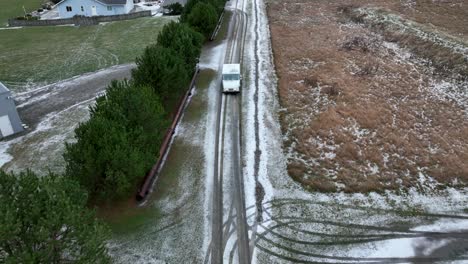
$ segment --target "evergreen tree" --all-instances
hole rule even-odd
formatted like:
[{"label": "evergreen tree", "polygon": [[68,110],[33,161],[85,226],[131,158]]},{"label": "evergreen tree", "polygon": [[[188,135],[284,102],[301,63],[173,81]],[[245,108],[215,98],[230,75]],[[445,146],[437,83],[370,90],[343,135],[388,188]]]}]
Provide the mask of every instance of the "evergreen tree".
[{"label": "evergreen tree", "polygon": [[180,22],[183,23],[187,23],[188,21],[188,16],[192,11],[193,7],[198,3],[202,1],[200,0],[188,0],[184,7],[183,11],[180,18]]},{"label": "evergreen tree", "polygon": [[187,20],[188,24],[197,31],[203,34],[207,38],[211,35],[215,28],[217,23],[218,17],[217,11],[211,4],[202,2],[197,2],[192,10],[188,15]]},{"label": "evergreen tree", "polygon": [[212,5],[215,9],[219,17],[223,10],[226,2],[225,0],[188,0],[184,7],[184,9],[181,15],[180,20],[182,23],[187,23],[189,14],[191,13],[196,4],[201,2]]},{"label": "evergreen tree", "polygon": [[76,143],[66,145],[66,151],[64,155],[67,165],[66,169],[67,175],[76,180],[89,191],[91,196],[100,200],[108,201],[127,197],[136,190],[137,185],[151,167],[157,158],[159,149],[168,124],[163,106],[159,98],[151,88],[131,85],[127,82],[114,82],[108,87],[106,95],[98,99],[95,106],[91,107],[91,116],[88,121],[79,125],[75,132]]},{"label": "evergreen tree", "polygon": [[86,208],[87,196],[77,183],[62,177],[50,174],[44,177],[40,177],[29,171],[15,175],[0,171],[0,263],[111,263],[105,245],[105,240],[109,232],[103,224],[97,221],[93,212]]},{"label": "evergreen tree", "polygon": [[170,48],[168,48],[158,45],[150,45],[145,50],[143,55],[137,58],[136,62],[138,67],[132,71],[132,76],[134,83],[138,86],[148,86],[154,89],[154,90],[164,101],[171,98],[178,98],[186,89],[190,79],[189,74],[182,55]]},{"label": "evergreen tree", "polygon": [[186,70],[191,75],[198,61],[198,57],[200,56],[202,44],[203,44],[203,35],[195,31],[186,24],[182,23],[172,22],[164,26],[162,30],[158,36],[158,45],[168,48],[172,49],[185,60]]}]

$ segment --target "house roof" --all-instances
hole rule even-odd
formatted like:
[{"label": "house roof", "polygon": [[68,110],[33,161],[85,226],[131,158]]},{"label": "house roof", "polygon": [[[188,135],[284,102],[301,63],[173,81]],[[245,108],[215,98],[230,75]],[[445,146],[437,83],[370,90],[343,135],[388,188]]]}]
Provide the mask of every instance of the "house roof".
[{"label": "house roof", "polygon": [[0,82],[0,94],[2,94],[6,92],[9,92],[9,89],[4,85]]},{"label": "house roof", "polygon": [[[127,0],[96,0],[94,1],[99,2],[105,5],[125,5],[127,2]],[[58,5],[62,4],[62,3],[67,1],[68,0],[63,0],[56,4]]]}]

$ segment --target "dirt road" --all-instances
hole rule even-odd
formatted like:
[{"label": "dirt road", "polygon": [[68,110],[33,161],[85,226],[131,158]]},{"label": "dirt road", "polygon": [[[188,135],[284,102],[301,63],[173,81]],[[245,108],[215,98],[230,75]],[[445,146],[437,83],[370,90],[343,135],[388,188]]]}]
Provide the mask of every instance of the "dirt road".
[{"label": "dirt road", "polygon": [[18,110],[24,124],[29,126],[31,132],[45,116],[53,112],[58,112],[73,106],[92,99],[104,91],[111,81],[115,79],[129,79],[131,75],[131,69],[136,66],[133,64],[125,64],[113,67],[92,73],[87,74],[35,89],[31,91],[20,93],[15,96],[15,101],[17,102]]},{"label": "dirt road", "polygon": [[[245,203],[241,160],[240,141],[240,95],[226,95],[221,93],[222,90],[220,82],[221,81],[218,77],[219,91],[217,98],[218,109],[216,138],[214,144],[215,154],[214,165],[213,186],[212,227],[211,254],[206,257],[205,262],[211,261],[211,263],[223,263],[225,254],[224,249],[230,237],[229,235],[235,234],[238,254],[238,261],[241,263],[250,263],[250,255],[248,231],[245,212]],[[228,32],[228,46],[225,58],[224,63],[241,63],[241,59],[243,52],[243,44],[245,40],[245,34],[247,23],[247,16],[244,10],[244,0],[233,2],[231,7],[233,15]],[[233,252],[228,252],[230,257],[233,258]],[[222,216],[228,214],[228,217]],[[223,65],[219,65],[220,69]]]}]

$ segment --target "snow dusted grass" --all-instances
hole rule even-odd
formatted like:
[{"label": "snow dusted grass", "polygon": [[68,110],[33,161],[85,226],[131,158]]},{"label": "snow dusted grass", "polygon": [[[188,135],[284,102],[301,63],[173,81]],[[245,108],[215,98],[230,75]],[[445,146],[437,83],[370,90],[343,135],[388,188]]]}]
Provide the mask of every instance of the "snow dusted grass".
[{"label": "snow dusted grass", "polygon": [[79,123],[89,119],[88,106],[92,104],[94,99],[92,99],[72,106],[64,110],[57,112],[53,112],[48,115],[40,122],[35,130],[25,135],[6,142],[1,142],[2,149],[6,149],[4,153],[7,153],[10,157],[6,161],[1,168],[6,171],[12,171],[19,172],[27,168],[31,169],[39,175],[46,174],[49,170],[56,173],[62,173],[64,170],[64,161],[62,156],[65,147],[64,143],[74,141],[74,130]]},{"label": "snow dusted grass", "polygon": [[62,156],[65,148],[65,143],[74,140],[74,130],[80,122],[85,122],[89,118],[88,108],[94,101],[96,97],[103,94],[109,82],[113,79],[122,79],[130,74],[130,70],[135,66],[131,64],[117,66],[75,78],[65,80],[46,86],[35,88],[27,92],[14,94],[15,100],[21,119],[29,127],[17,137],[8,141],[0,142],[1,167],[6,170],[13,170],[17,172],[28,168],[40,174],[46,173],[49,169],[57,174],[64,171],[65,162]]},{"label": "snow dusted grass", "polygon": [[8,150],[11,144],[15,142],[12,140],[7,142],[2,142],[2,144],[0,144],[0,168],[5,164],[12,160],[13,158],[8,152]]},{"label": "snow dusted grass", "polygon": [[[411,263],[414,256],[425,258],[423,263],[435,263],[437,256],[443,259],[442,263],[450,263],[452,258],[458,258],[458,263],[466,263],[466,239],[450,232],[466,232],[468,215],[468,188],[457,189],[449,188],[422,193],[420,189],[410,187],[406,192],[384,191],[380,193],[354,194],[340,192],[326,194],[306,191],[302,186],[287,176],[287,162],[283,152],[282,143],[290,134],[282,135],[277,116],[284,118],[290,109],[280,107],[278,103],[273,59],[269,53],[269,33],[267,21],[263,19],[259,23],[259,50],[266,51],[258,54],[261,66],[257,73],[252,59],[255,54],[253,43],[256,33],[252,26],[249,30],[244,66],[246,81],[243,90],[243,134],[245,157],[245,180],[248,223],[255,223],[256,214],[253,176],[255,172],[253,166],[255,108],[252,100],[255,88],[255,76],[261,77],[259,84],[259,103],[261,139],[261,161],[259,170],[263,176],[260,181],[265,188],[266,197],[261,204],[263,208],[263,220],[256,224],[256,247],[253,254],[253,263]],[[295,102],[295,107],[309,112],[300,116],[305,118],[316,113],[331,104],[336,104],[336,99],[345,91],[338,89],[338,95],[327,87],[344,87],[338,81],[340,76],[327,78],[333,80],[325,82],[318,78],[314,80],[311,74],[305,74],[309,80],[300,75],[282,76],[280,72],[294,64],[294,71],[302,72],[336,63],[335,58],[325,55],[323,60],[302,58],[299,54],[291,60],[288,67],[278,62],[281,58],[276,50],[283,48],[275,43],[275,26],[287,23],[277,19],[296,5],[300,6],[299,10],[317,10],[318,15],[309,15],[324,24],[334,20],[329,16],[319,18],[327,12],[326,8],[302,3],[288,3],[275,1],[270,3],[269,8],[275,8],[275,4],[281,5],[279,16],[269,15],[279,79],[277,84],[300,85],[306,83],[315,87],[296,94],[293,100],[317,103],[305,106]],[[304,48],[316,44],[314,39],[301,42],[301,37],[293,36],[292,29],[281,31],[280,38],[286,38],[288,54],[293,54],[296,48],[292,43],[297,43],[304,55]],[[373,135],[371,129],[360,126],[358,120],[350,119],[344,129],[355,138],[351,140],[361,141]],[[391,50],[394,43],[382,42],[378,47],[391,55],[384,58],[397,57],[404,66],[412,55],[397,46],[398,54]],[[331,159],[334,145],[332,141],[319,141],[323,158]],[[352,75],[358,72],[363,65],[347,57],[346,72]],[[293,29],[301,18],[296,14],[290,18]],[[363,30],[359,25],[343,25],[342,30],[354,29]],[[329,42],[327,46],[340,47],[348,40],[341,37],[335,46]],[[265,10],[262,1],[256,1],[261,15]],[[425,232],[442,232],[443,237],[433,237]],[[373,74],[377,76],[388,68],[379,67]],[[294,120],[296,126],[308,127],[301,120]],[[416,178],[430,186],[430,180],[424,177]],[[253,7],[248,5],[249,17],[254,18]],[[369,173],[379,173],[374,166],[368,166]],[[330,36],[330,30],[323,30],[323,36]],[[389,76],[397,80],[399,72]],[[366,77],[358,82],[370,82]],[[417,75],[410,75],[418,81]],[[424,89],[431,90],[427,84]],[[336,10],[332,4],[331,10]],[[389,156],[384,161],[389,162]]]},{"label": "snow dusted grass", "polygon": [[[270,178],[275,188],[275,199],[264,203],[264,222],[260,225],[257,244],[259,252],[259,263],[286,263],[302,261],[312,261],[342,263],[372,261],[372,257],[380,258],[381,263],[390,263],[385,258],[427,257],[427,264],[434,261],[429,257],[440,257],[440,255],[431,255],[438,249],[444,248],[453,255],[444,257],[447,261],[453,258],[462,258],[465,249],[458,250],[451,242],[464,243],[464,239],[451,232],[467,232],[468,214],[462,212],[466,206],[468,189],[462,190],[449,189],[438,194],[424,195],[415,190],[403,195],[390,192],[383,194],[370,193],[366,195],[337,193],[333,194],[304,193],[299,186],[295,186],[288,178],[272,178]],[[442,232],[444,236],[432,237],[426,232]]]},{"label": "snow dusted grass", "polygon": [[207,88],[203,83],[211,76],[209,72],[201,72],[202,83],[197,81],[197,89],[176,131],[176,135],[164,165],[149,199],[142,208],[129,208],[123,218],[120,213],[110,217],[112,225],[117,232],[109,246],[117,263],[139,262],[165,263],[178,263],[201,262],[205,254],[204,242],[206,234],[205,225],[205,210],[203,210],[205,197],[205,186],[204,177],[205,173],[204,162],[203,141],[206,131],[203,125],[206,118],[206,96]]},{"label": "snow dusted grass", "polygon": [[[383,10],[371,8],[362,8],[354,10],[354,14],[350,14],[355,21],[363,22],[370,25],[381,34],[389,41],[397,42],[402,46],[409,49],[414,53],[427,59],[430,63],[430,65],[436,67],[440,73],[445,73],[462,80],[466,81],[468,73],[468,43],[462,39],[455,36],[452,36],[440,31],[435,28],[406,19],[396,14]],[[455,19],[454,24],[459,23]]]},{"label": "snow dusted grass", "polygon": [[0,31],[0,80],[15,92],[19,92],[86,73],[95,71],[115,65],[133,62],[146,46],[155,42],[158,34],[163,25],[175,18],[161,17],[159,18],[142,18],[133,20],[113,22],[90,27],[32,27],[13,30],[4,30]]},{"label": "snow dusted grass", "polygon": [[[279,95],[283,108],[280,113],[288,162],[288,173],[311,190],[357,192],[382,191],[386,189],[399,190],[413,187],[429,192],[449,186],[464,187],[468,181],[468,168],[465,161],[468,157],[468,117],[467,113],[468,85],[465,61],[467,46],[460,38],[433,30],[429,31],[417,23],[367,7],[362,7],[360,12],[346,19],[346,15],[355,11],[353,4],[366,4],[368,1],[352,1],[345,7],[338,1],[289,4],[287,0],[270,4],[272,37],[277,69],[279,73]],[[397,38],[390,39],[387,35],[376,34],[373,30],[382,28],[387,23],[397,24],[401,32],[434,44],[422,47],[426,52],[422,58],[412,47],[417,41],[405,41],[403,47]],[[381,6],[395,10],[400,5],[409,3],[374,1],[371,6]],[[462,55],[462,62],[449,60],[452,64],[438,64],[433,61],[443,62],[440,58],[454,58]],[[301,17],[314,17],[314,21],[304,24]],[[369,28],[357,22],[373,20]]]},{"label": "snow dusted grass", "polygon": [[[203,50],[199,65],[201,70],[196,85],[195,91],[180,123],[176,130],[176,134],[169,153],[150,198],[143,207],[135,209],[131,207],[122,218],[119,211],[114,217],[113,226],[118,229],[128,226],[118,233],[109,244],[109,248],[117,263],[202,263],[208,249],[208,245],[211,238],[211,216],[213,164],[214,154],[212,146],[215,139],[216,104],[215,100],[219,87],[218,71],[219,63],[224,59],[225,41],[220,41]],[[138,214],[132,214],[136,210]]]},{"label": "snow dusted grass", "polygon": [[114,237],[109,243],[109,249],[116,263],[202,263],[208,248],[211,237],[211,223],[212,185],[214,152],[212,146],[215,136],[216,113],[217,109],[215,100],[219,87],[218,67],[223,60],[226,47],[223,35],[220,40],[205,48],[202,52],[199,65],[200,71],[190,102],[176,130],[176,134],[164,165],[148,201],[138,209],[133,206],[108,214],[107,218],[111,221],[113,229],[117,231]]}]

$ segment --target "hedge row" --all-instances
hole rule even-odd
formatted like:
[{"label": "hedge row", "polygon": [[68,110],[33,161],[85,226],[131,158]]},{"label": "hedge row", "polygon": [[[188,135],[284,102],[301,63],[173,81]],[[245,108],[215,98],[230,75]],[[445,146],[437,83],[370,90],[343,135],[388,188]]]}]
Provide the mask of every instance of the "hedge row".
[{"label": "hedge row", "polygon": [[95,105],[90,108],[90,120],[79,125],[75,132],[76,143],[67,144],[64,156],[66,163],[66,175],[79,182],[89,193],[92,200],[96,202],[107,202],[127,198],[134,193],[141,180],[158,158],[159,150],[165,133],[172,118],[172,113],[177,103],[186,90],[196,67],[203,43],[216,26],[217,19],[224,5],[224,0],[189,0],[182,13],[180,23],[172,22],[164,26],[157,39],[157,43],[149,45],[141,56],[136,59],[137,68],[132,71],[132,81],[114,81],[107,89],[106,95],[97,99]]}]

